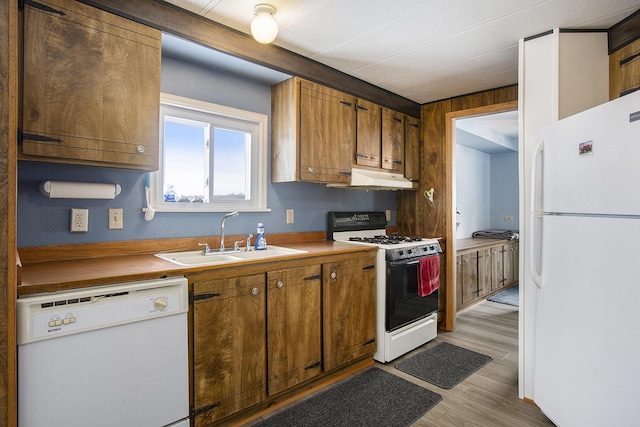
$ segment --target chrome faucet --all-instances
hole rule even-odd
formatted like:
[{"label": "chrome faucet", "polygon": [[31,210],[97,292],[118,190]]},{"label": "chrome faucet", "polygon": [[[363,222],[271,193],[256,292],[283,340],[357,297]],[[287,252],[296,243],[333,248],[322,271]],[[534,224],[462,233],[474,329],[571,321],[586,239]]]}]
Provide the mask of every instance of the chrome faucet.
[{"label": "chrome faucet", "polygon": [[235,211],[224,215],[221,222],[220,237],[220,252],[224,252],[225,251],[224,242],[224,228],[227,218],[231,217],[235,217],[239,216],[239,211]]}]

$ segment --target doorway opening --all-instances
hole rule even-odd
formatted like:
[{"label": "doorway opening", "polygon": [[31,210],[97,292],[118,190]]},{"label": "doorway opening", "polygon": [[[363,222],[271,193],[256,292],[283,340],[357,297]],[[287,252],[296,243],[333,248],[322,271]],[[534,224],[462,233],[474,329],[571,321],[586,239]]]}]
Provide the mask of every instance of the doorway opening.
[{"label": "doorway opening", "polygon": [[[447,300],[456,302],[457,296],[457,276],[456,257],[457,247],[456,240],[465,233],[464,237],[470,237],[471,233],[482,224],[482,228],[491,228],[491,215],[490,190],[472,183],[469,191],[479,193],[473,196],[490,199],[482,201],[484,213],[478,214],[473,212],[474,204],[477,200],[463,203],[468,208],[462,208],[457,195],[458,172],[456,143],[458,139],[457,122],[464,123],[467,119],[489,120],[493,117],[494,121],[500,118],[511,120],[515,117],[515,131],[517,136],[517,117],[518,101],[514,101],[505,103],[446,113],[446,150],[447,154],[446,177],[446,185],[449,190],[446,209],[448,219],[447,232],[447,237],[451,250],[447,259],[447,271],[453,273],[447,275]],[[506,217],[511,217],[510,227],[503,227],[511,229],[514,222],[518,220],[519,215],[517,210],[512,213],[503,214],[501,208],[496,208],[496,218],[502,217],[504,223]],[[446,321],[455,326],[457,303],[448,305]],[[516,168],[513,185],[518,190],[517,153],[517,139],[515,155]],[[516,210],[519,207],[517,193],[514,202]],[[465,217],[469,217],[469,223],[462,226]],[[463,146],[462,152],[470,147]],[[470,129],[464,125],[461,127]],[[467,130],[463,132],[471,133]],[[460,230],[459,234],[456,228]]]}]

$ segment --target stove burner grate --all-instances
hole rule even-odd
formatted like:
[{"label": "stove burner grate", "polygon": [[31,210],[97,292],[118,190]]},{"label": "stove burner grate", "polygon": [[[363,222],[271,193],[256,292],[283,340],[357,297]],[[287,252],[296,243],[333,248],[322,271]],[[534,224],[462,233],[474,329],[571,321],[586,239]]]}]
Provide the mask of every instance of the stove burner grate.
[{"label": "stove burner grate", "polygon": [[395,235],[390,236],[386,235],[378,235],[371,237],[350,237],[349,241],[363,242],[368,243],[387,245],[399,244],[409,242],[417,242],[422,240],[422,238],[418,237],[399,236]]}]

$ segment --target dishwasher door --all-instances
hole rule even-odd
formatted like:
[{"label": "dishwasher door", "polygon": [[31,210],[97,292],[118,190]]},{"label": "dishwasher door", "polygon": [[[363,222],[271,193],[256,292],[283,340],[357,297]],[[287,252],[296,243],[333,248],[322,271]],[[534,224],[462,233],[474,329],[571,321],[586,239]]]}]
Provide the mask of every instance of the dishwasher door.
[{"label": "dishwasher door", "polygon": [[18,300],[18,421],[20,427],[128,426],[155,427],[188,423],[187,281],[184,277],[155,280],[26,297]]}]

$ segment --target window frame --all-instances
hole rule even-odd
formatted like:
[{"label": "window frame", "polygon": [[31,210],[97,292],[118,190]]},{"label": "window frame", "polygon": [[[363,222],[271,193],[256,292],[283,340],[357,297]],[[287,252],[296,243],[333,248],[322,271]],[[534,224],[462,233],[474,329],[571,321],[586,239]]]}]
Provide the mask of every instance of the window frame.
[{"label": "window frame", "polygon": [[[267,206],[268,116],[263,114],[165,93],[160,93],[160,111],[159,118],[160,134],[158,151],[159,163],[158,170],[150,174],[149,178],[150,190],[150,204],[158,212],[226,212],[234,210],[248,212],[256,212],[271,211]],[[251,198],[247,200],[220,200],[207,203],[196,203],[164,202],[163,188],[165,183],[161,182],[162,170],[164,163],[164,107],[176,108],[218,117],[225,121],[230,120],[236,120],[255,124],[256,131],[252,133],[251,152]],[[229,128],[227,125],[219,127]],[[213,151],[213,147],[209,148]]]}]

